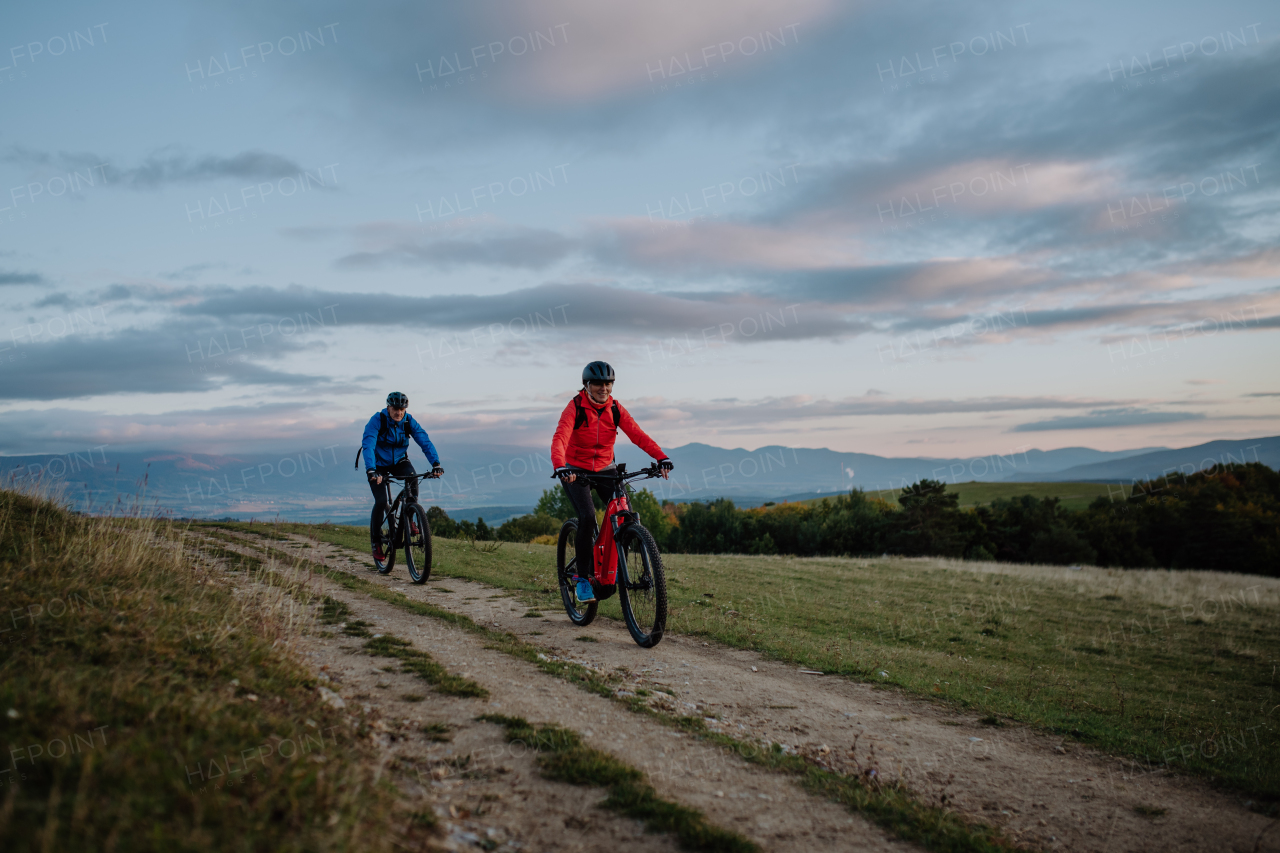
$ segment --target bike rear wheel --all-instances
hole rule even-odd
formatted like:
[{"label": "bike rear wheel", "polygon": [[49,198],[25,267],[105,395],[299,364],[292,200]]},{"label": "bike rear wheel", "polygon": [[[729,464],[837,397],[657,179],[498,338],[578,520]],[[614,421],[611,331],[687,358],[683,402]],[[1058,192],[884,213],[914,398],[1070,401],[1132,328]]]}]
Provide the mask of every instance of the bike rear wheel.
[{"label": "bike rear wheel", "polygon": [[560,531],[557,550],[557,570],[560,590],[565,611],[573,624],[582,627],[590,624],[597,614],[598,602],[593,600],[584,604],[577,601],[574,578],[577,573],[576,552],[576,539],[578,527],[576,519],[571,519],[563,523]]},{"label": "bike rear wheel", "polygon": [[651,534],[637,522],[622,527],[618,534],[619,561],[618,589],[625,622],[634,641],[643,648],[651,648],[659,643],[664,633],[667,614],[667,594],[664,568],[660,553]]},{"label": "bike rear wheel", "polygon": [[384,518],[380,530],[381,542],[386,559],[382,561],[375,560],[375,566],[380,574],[389,574],[392,570],[395,563],[398,544],[395,536],[398,517],[392,512],[388,512]]},{"label": "bike rear wheel", "polygon": [[416,584],[425,583],[430,576],[432,560],[432,545],[430,529],[425,512],[421,506],[414,504],[407,510],[406,541],[406,565],[411,581]]}]

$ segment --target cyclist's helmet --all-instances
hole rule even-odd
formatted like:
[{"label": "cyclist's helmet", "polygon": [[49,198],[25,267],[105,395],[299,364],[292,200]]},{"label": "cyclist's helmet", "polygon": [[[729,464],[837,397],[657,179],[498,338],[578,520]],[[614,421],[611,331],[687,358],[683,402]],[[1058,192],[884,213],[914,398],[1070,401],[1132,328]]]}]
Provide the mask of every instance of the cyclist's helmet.
[{"label": "cyclist's helmet", "polygon": [[386,399],[388,406],[394,408],[407,408],[408,404],[408,399],[406,395],[400,392],[392,392]]},{"label": "cyclist's helmet", "polygon": [[615,381],[615,374],[613,368],[608,363],[601,361],[593,361],[584,368],[582,375],[582,380],[584,385],[590,382],[611,382]]}]

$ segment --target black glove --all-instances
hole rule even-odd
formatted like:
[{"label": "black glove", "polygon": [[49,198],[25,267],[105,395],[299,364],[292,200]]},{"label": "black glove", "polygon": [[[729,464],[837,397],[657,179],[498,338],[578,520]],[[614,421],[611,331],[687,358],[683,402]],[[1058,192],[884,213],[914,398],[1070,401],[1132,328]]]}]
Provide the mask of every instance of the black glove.
[{"label": "black glove", "polygon": [[433,467],[431,474],[431,478],[439,478],[443,476],[444,472],[444,468],[438,464]]},{"label": "black glove", "polygon": [[366,469],[367,478],[372,482],[375,481],[378,475],[375,469]]},{"label": "black glove", "polygon": [[658,465],[661,470],[665,472],[673,471],[674,465],[669,458],[664,458],[658,461]]},{"label": "black glove", "polygon": [[567,477],[572,474],[576,473],[567,466],[563,466],[554,470],[553,476],[558,478],[563,482],[567,482]]}]

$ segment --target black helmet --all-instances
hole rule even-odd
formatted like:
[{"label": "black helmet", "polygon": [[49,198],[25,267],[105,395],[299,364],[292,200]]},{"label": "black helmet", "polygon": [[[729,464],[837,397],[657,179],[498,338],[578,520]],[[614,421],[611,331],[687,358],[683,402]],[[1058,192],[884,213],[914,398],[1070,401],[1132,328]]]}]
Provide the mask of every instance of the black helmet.
[{"label": "black helmet", "polygon": [[611,382],[615,381],[615,374],[613,369],[608,363],[601,361],[593,361],[584,368],[582,375],[582,380],[584,384],[591,382]]},{"label": "black helmet", "polygon": [[408,404],[408,400],[407,396],[400,392],[391,392],[386,399],[387,406],[394,408],[407,408]]}]

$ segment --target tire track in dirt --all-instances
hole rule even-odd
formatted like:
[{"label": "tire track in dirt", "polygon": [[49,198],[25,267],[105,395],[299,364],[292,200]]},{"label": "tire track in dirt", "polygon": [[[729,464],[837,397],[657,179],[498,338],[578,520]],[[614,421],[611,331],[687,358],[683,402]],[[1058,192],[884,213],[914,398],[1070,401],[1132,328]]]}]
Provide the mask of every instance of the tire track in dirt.
[{"label": "tire track in dirt", "polygon": [[[518,744],[507,744],[500,726],[474,720],[483,713],[523,717],[535,723],[553,722],[578,732],[586,743],[644,771],[660,797],[701,810],[711,823],[743,834],[768,851],[903,851],[920,849],[896,839],[838,805],[805,793],[783,776],[757,768],[722,751],[543,672],[528,663],[485,647],[484,637],[349,590],[321,576],[315,576],[310,588],[345,603],[355,618],[374,624],[369,630],[408,639],[452,672],[476,681],[491,693],[488,699],[461,699],[439,695],[414,676],[393,671],[392,660],[364,655],[359,639],[308,635],[297,641],[318,672],[349,710],[362,712],[384,752],[384,763],[408,798],[431,802],[454,849],[472,849],[488,840],[509,846],[505,849],[645,851],[677,850],[672,836],[647,834],[638,822],[595,808],[605,793],[540,778],[532,756]],[[297,554],[351,572],[347,552],[294,549]],[[453,742],[434,743],[420,730],[428,722],[450,726]],[[396,578],[358,571],[361,578],[383,580],[393,590],[427,592]],[[256,550],[217,538],[220,545],[252,554]],[[528,610],[509,598],[513,620]],[[414,694],[428,697],[420,702],[402,698]]]},{"label": "tire track in dirt", "polygon": [[[1242,797],[1214,790],[1204,781],[1125,761],[1023,726],[987,727],[973,717],[899,692],[838,677],[801,674],[796,666],[765,659],[758,654],[669,634],[655,650],[637,649],[622,623],[602,618],[586,629],[574,627],[560,611],[536,621],[522,617],[528,607],[505,591],[458,578],[435,579],[430,587],[418,587],[396,578],[369,573],[363,576],[501,631],[509,631],[557,656],[605,671],[628,669],[634,687],[671,690],[670,712],[682,714],[697,712],[713,719],[710,728],[745,740],[779,743],[841,773],[873,769],[889,778],[903,778],[922,799],[946,804],[967,816],[1002,827],[1009,836],[1034,847],[1080,851],[1280,851],[1280,830],[1267,831],[1276,821],[1245,809]],[[347,571],[371,567],[368,556],[330,545],[295,536],[292,551]],[[1161,816],[1143,816],[1134,807],[1165,809]],[[574,638],[587,634],[598,642],[586,644]],[[432,588],[444,585],[454,592],[446,595]]]}]

